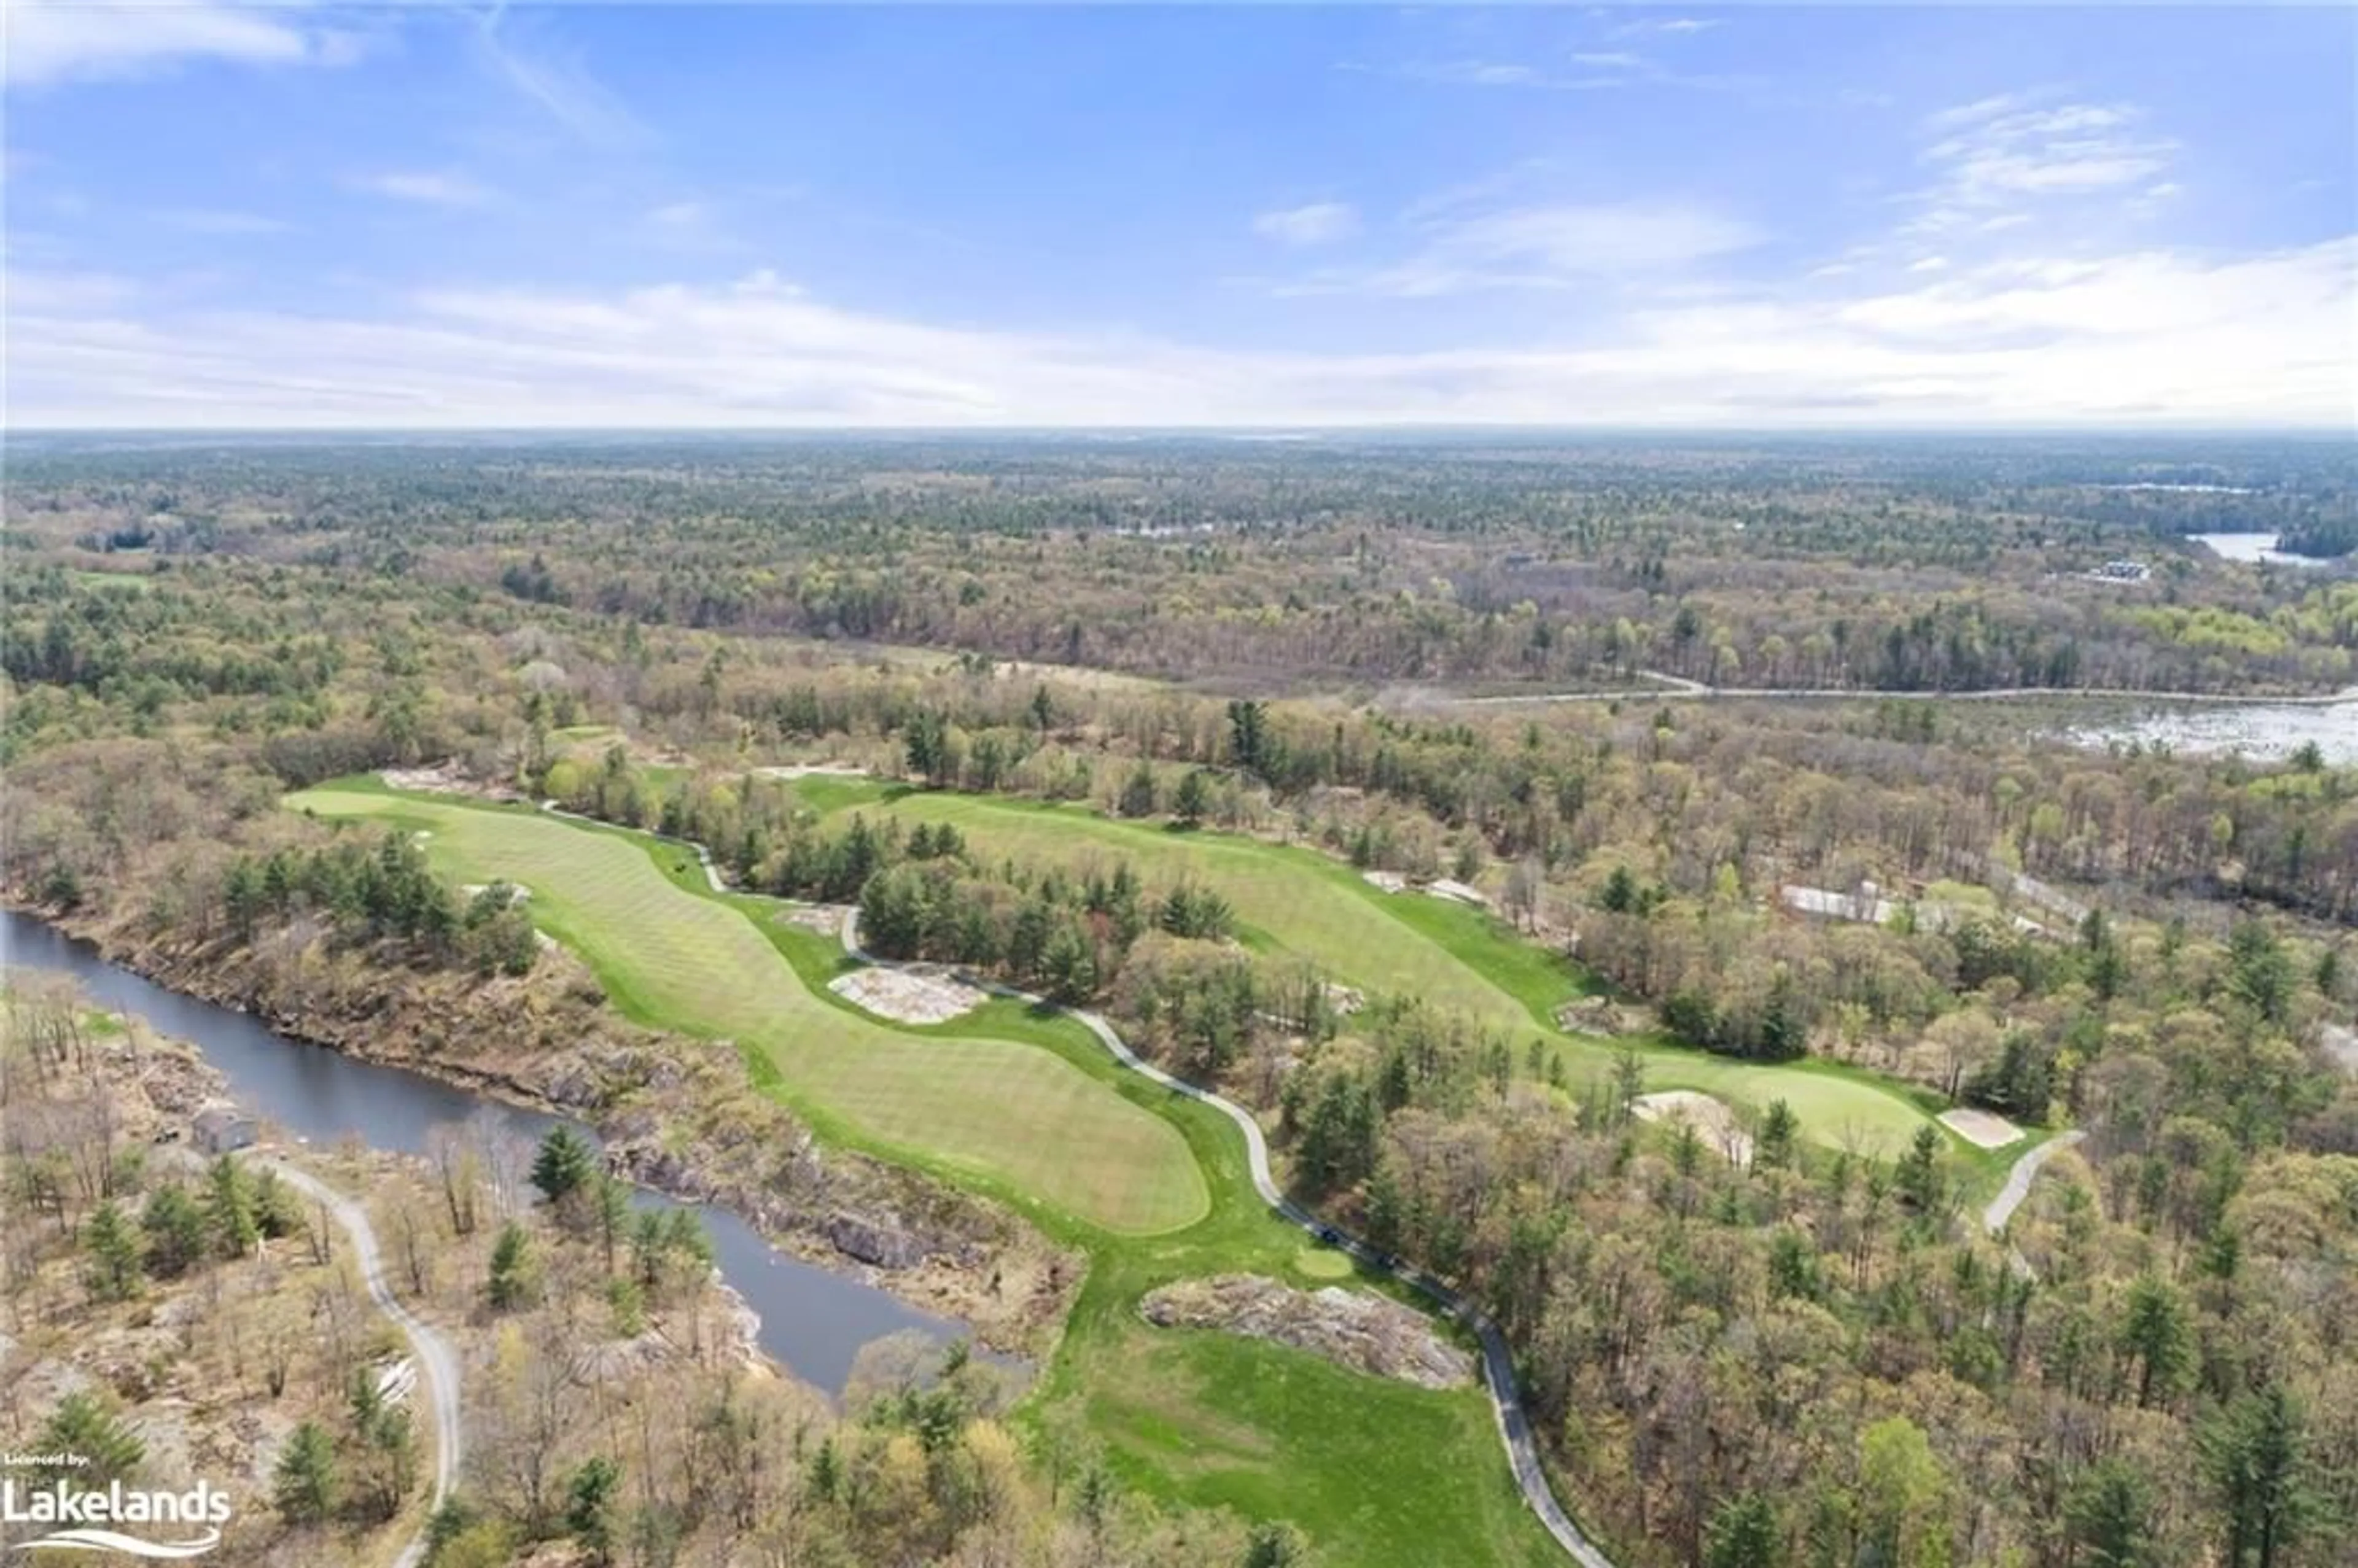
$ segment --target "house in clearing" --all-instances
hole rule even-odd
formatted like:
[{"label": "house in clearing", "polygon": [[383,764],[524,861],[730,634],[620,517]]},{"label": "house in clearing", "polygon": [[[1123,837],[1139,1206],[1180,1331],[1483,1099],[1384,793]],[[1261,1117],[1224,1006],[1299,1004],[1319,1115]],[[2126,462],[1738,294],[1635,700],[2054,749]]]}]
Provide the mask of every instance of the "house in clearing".
[{"label": "house in clearing", "polygon": [[251,1146],[258,1138],[258,1124],[254,1117],[225,1102],[218,1102],[202,1108],[194,1118],[193,1141],[196,1148],[205,1154],[217,1155]]}]

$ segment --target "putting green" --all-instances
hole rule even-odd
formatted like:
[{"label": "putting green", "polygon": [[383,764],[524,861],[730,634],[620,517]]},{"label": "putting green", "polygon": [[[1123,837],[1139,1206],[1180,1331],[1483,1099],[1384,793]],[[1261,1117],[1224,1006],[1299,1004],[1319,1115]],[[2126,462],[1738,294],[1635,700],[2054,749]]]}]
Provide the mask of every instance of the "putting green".
[{"label": "putting green", "polygon": [[[1575,1080],[1606,1071],[1617,1046],[1592,1037],[1567,1035],[1551,1022],[1554,1008],[1580,989],[1580,978],[1551,953],[1520,939],[1482,912],[1425,893],[1382,892],[1349,867],[1312,849],[1236,836],[1106,818],[1082,807],[946,793],[888,793],[873,782],[804,781],[803,795],[838,822],[855,812],[958,827],[972,850],[987,860],[1005,857],[1077,869],[1128,857],[1153,881],[1193,880],[1223,893],[1243,924],[1345,983],[1373,992],[1410,993],[1521,1039],[1546,1038]],[[1864,1076],[1825,1065],[1761,1065],[1650,1042],[1641,1045],[1649,1088],[1693,1087],[1757,1109],[1783,1098],[1814,1141],[1870,1152],[1896,1153],[1928,1119],[1923,1109]]]},{"label": "putting green", "polygon": [[789,1098],[817,1115],[836,1117],[862,1137],[926,1160],[990,1174],[1111,1231],[1150,1235],[1187,1226],[1209,1211],[1206,1181],[1184,1138],[1166,1121],[1045,1050],[1011,1041],[901,1033],[816,998],[767,937],[738,909],[666,881],[641,841],[546,816],[433,798],[329,787],[288,796],[288,806],[326,817],[385,818],[432,830],[425,847],[439,871],[467,883],[506,879],[530,887],[535,921],[578,950],[627,1009],[653,1024],[755,1045],[776,1067]]}]

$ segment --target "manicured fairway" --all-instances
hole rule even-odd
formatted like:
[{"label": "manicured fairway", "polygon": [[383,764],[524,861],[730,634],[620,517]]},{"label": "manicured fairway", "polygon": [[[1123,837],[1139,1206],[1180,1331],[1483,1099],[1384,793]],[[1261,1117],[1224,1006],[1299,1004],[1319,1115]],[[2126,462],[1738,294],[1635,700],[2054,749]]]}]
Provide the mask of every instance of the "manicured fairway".
[{"label": "manicured fairway", "polygon": [[423,797],[326,787],[289,797],[289,806],[325,816],[375,817],[429,831],[428,856],[452,878],[474,883],[505,878],[532,889],[534,920],[581,953],[628,1011],[665,1027],[757,1045],[775,1066],[788,1097],[818,1118],[838,1119],[862,1138],[990,1176],[1108,1229],[1134,1234],[1165,1231],[1198,1220],[1209,1206],[1204,1178],[1183,1137],[1166,1121],[1048,1052],[1015,1041],[904,1033],[881,1026],[815,997],[769,939],[740,910],[667,881],[642,842],[543,816]]},{"label": "manicured fairway", "polygon": [[1216,888],[1228,899],[1239,921],[1352,984],[1417,992],[1439,1006],[1520,1026],[1532,1021],[1518,999],[1385,910],[1384,901],[1400,898],[1442,904],[1421,894],[1389,894],[1368,883],[1352,869],[1314,851],[1211,832],[1176,832],[1158,826],[1105,818],[1080,807],[1043,806],[990,796],[940,794],[908,794],[837,809],[957,825],[979,852],[1075,867],[1117,855],[1132,859],[1152,878],[1166,882],[1188,878]]},{"label": "manicured fairway", "polygon": [[[1551,1022],[1554,1008],[1580,989],[1580,979],[1553,955],[1519,938],[1482,912],[1424,893],[1385,893],[1352,869],[1315,851],[1235,836],[1105,818],[1088,810],[981,795],[888,791],[875,783],[832,779],[802,782],[803,795],[839,820],[854,812],[957,826],[977,853],[1076,867],[1126,856],[1156,882],[1188,877],[1222,892],[1242,924],[1347,983],[1374,992],[1408,992],[1507,1032],[1519,1042],[1537,1035],[1550,1042],[1575,1080],[1606,1070],[1616,1047],[1589,1037],[1566,1035]],[[1650,1044],[1644,1049],[1649,1088],[1694,1088],[1758,1108],[1779,1098],[1788,1101],[1809,1136],[1826,1144],[1896,1153],[1929,1118],[1909,1100],[1859,1075],[1819,1065],[1753,1065],[1692,1051]]]}]

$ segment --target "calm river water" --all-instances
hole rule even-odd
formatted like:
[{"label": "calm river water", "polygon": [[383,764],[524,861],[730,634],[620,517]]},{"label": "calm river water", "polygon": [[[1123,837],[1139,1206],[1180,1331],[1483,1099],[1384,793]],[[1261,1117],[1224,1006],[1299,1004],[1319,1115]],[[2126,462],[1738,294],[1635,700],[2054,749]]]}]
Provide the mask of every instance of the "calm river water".
[{"label": "calm river water", "polygon": [[[402,1068],[372,1064],[278,1034],[246,1014],[168,990],[100,957],[95,949],[27,914],[0,910],[0,970],[43,969],[71,973],[101,1006],[142,1019],[157,1033],[190,1043],[227,1078],[230,1095],[242,1106],[296,1136],[328,1144],[352,1135],[377,1149],[406,1154],[424,1153],[429,1130],[482,1115],[503,1131],[536,1141],[560,1119],[507,1104]],[[884,1336],[914,1330],[940,1342],[964,1335],[961,1325],[918,1312],[884,1292],[784,1254],[725,1209],[695,1206],[711,1237],[721,1274],[760,1316],[761,1346],[806,1382],[839,1395],[860,1347]],[[671,1199],[640,1189],[635,1201],[646,1206],[676,1206]]]}]

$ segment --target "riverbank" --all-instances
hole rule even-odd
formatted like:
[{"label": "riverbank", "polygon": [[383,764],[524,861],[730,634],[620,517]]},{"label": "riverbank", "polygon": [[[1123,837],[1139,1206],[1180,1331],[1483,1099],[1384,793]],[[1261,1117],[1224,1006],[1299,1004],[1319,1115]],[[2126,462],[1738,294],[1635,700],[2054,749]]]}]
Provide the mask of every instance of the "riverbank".
[{"label": "riverbank", "polygon": [[290,1039],[372,1064],[403,1069],[509,1106],[579,1121],[599,1132],[619,1173],[671,1199],[728,1211],[781,1252],[883,1292],[922,1314],[956,1320],[991,1350],[1039,1358],[1052,1351],[1084,1271],[1078,1260],[995,1205],[853,1152],[822,1147],[790,1113],[753,1087],[729,1045],[647,1031],[613,1017],[590,974],[562,950],[545,954],[532,975],[519,979],[418,970],[264,937],[242,947],[159,941],[95,911],[59,915],[10,895],[0,905],[43,920],[124,969],[171,990],[246,1014]]}]

